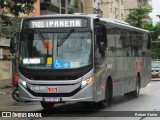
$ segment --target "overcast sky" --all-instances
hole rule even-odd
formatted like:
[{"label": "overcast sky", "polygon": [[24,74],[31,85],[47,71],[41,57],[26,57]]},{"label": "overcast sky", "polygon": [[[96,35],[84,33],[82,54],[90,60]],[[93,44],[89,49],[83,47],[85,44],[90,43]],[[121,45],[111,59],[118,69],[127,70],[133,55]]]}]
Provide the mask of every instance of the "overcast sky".
[{"label": "overcast sky", "polygon": [[151,14],[150,12],[150,15],[152,19],[154,24],[157,22],[160,22],[160,18],[156,17],[156,15],[160,15],[160,0],[152,0],[152,4],[151,2],[152,6],[153,9]]}]

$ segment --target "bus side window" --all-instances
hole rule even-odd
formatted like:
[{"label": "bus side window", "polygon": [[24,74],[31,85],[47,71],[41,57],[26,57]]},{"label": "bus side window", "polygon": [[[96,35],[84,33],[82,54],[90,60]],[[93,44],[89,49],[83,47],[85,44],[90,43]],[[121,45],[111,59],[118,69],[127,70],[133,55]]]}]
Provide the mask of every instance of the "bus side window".
[{"label": "bus side window", "polygon": [[115,29],[113,28],[111,28],[107,30],[107,38],[108,42],[107,40],[108,44],[107,45],[108,49],[107,56],[111,57],[115,57],[117,52],[116,45],[115,33]]},{"label": "bus side window", "polygon": [[106,31],[105,26],[98,26],[96,29],[95,34],[96,32],[95,39],[95,63],[97,64],[101,64],[105,56],[105,51],[107,44],[106,35]]},{"label": "bus side window", "polygon": [[152,36],[148,35],[147,44],[147,49],[151,49],[151,37]]}]

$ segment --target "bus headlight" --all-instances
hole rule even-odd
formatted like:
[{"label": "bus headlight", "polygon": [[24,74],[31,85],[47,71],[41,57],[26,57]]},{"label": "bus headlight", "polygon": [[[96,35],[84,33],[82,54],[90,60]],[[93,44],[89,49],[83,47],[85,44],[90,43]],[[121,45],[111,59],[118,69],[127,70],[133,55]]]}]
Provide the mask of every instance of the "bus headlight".
[{"label": "bus headlight", "polygon": [[19,81],[26,89],[26,81],[25,81],[21,79],[19,79]]},{"label": "bus headlight", "polygon": [[90,77],[84,80],[82,80],[81,84],[81,88],[82,88],[93,83],[93,77]]}]

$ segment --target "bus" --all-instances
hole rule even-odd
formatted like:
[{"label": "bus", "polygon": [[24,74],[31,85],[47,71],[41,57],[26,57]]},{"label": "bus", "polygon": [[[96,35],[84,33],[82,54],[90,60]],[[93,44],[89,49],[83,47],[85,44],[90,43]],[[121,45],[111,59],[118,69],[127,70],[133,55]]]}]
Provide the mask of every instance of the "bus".
[{"label": "bus", "polygon": [[149,83],[151,79],[151,44],[149,31],[134,27],[124,22],[113,19],[96,17],[92,15],[51,15],[27,18],[24,18],[21,23],[18,47],[15,37],[11,39],[11,48],[12,53],[18,51],[18,73],[19,81],[18,86],[20,101],[39,101],[44,109],[53,109],[56,103],[75,102],[97,103],[102,106],[106,106],[110,104],[114,96],[124,95],[136,97],[139,97],[140,88],[146,87]]}]

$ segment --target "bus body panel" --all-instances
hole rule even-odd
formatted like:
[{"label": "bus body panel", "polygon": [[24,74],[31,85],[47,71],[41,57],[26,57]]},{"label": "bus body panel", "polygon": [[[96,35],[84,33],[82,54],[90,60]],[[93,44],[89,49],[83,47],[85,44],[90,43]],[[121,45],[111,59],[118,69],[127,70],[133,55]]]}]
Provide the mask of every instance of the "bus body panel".
[{"label": "bus body panel", "polygon": [[[95,32],[96,26],[94,18],[87,16],[79,16],[71,15],[67,16],[69,19],[78,17],[79,18],[87,18],[89,26],[84,30],[89,30],[92,34],[91,40],[92,40],[93,67],[92,70],[86,73],[80,77],[76,79],[72,80],[32,80],[26,77],[19,71],[19,77],[22,81],[26,81],[27,88],[24,87],[20,81],[19,86],[20,97],[21,101],[43,101],[45,97],[53,97],[57,98],[59,102],[78,101],[97,102],[101,101],[105,99],[105,91],[107,82],[110,78],[112,82],[113,97],[134,91],[136,88],[136,79],[137,75],[140,75],[140,87],[142,88],[148,85],[151,79],[150,69],[151,67],[150,49],[147,46],[148,38],[142,36],[144,32],[145,34],[144,36],[149,34],[147,31],[126,25],[113,23],[104,20],[100,20],[101,25],[105,26],[106,31],[105,36],[107,37],[106,42],[107,40],[107,45],[105,51],[105,57],[103,57],[97,65],[96,61],[96,53],[98,48],[97,41],[101,41],[97,37],[97,33]],[[89,77],[93,77],[93,83],[82,88],[81,87],[82,80],[88,79]],[[59,16],[49,16],[50,19],[58,18],[65,19],[66,16],[61,15]],[[140,50],[136,50],[137,45],[135,41],[137,38],[140,42],[140,46],[141,44]],[[46,19],[49,17],[41,17],[31,18],[31,20],[38,19]],[[75,31],[81,30],[78,27]],[[102,57],[97,55],[99,60]],[[59,30],[61,29],[52,28],[55,30]],[[124,41],[128,41],[124,45]],[[100,34],[103,31],[99,31]],[[128,44],[131,47],[127,47]],[[22,30],[25,29],[23,26]],[[120,33],[125,32],[122,34]],[[46,30],[47,32],[47,27]],[[23,21],[22,24],[23,25]]]},{"label": "bus body panel", "polygon": [[[97,87],[96,84],[98,84],[99,80],[98,80],[93,77],[93,79],[94,79],[92,84],[83,88],[81,88],[81,83],[82,79],[86,79],[91,76],[94,76],[94,70],[91,70],[90,72],[83,76],[83,77],[76,80],[62,81],[55,80],[53,81],[34,81],[34,82],[26,78],[20,73],[19,74],[19,79],[25,79],[27,83],[27,87],[24,87],[19,81],[19,86],[20,100],[23,101],[43,101],[44,97],[55,97],[59,99],[60,100],[59,102],[77,101],[88,101],[92,102],[99,101],[104,99],[103,97],[99,97],[102,99],[99,99],[96,88]],[[48,91],[48,88],[55,88],[55,85],[58,89],[58,91],[57,92],[53,91]],[[72,94],[71,94],[75,89],[79,89],[77,91]],[[35,87],[36,88],[30,88],[31,87]],[[31,89],[29,90],[28,90],[29,88]],[[32,83],[32,86],[31,85]],[[47,95],[48,94],[50,95]],[[68,94],[70,95],[67,95]]]}]

